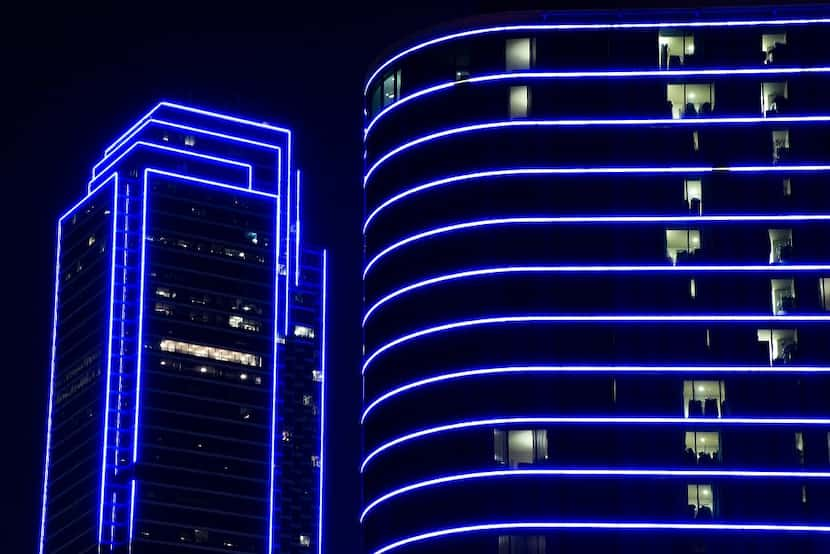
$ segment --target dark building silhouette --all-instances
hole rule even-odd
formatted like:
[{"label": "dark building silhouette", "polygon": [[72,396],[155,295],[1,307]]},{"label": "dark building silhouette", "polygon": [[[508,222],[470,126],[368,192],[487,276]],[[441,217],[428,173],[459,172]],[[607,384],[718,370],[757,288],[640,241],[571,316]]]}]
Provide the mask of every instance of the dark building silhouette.
[{"label": "dark building silhouette", "polygon": [[290,130],[187,106],[162,101],[109,146],[93,169],[86,195],[59,219],[49,416],[40,552],[49,554],[195,552],[262,553],[318,551],[319,502],[322,479],[322,441],[325,254],[300,245],[300,174],[293,165]]},{"label": "dark building silhouette", "polygon": [[462,21],[397,46],[373,68],[365,88],[364,450],[362,522],[367,553],[482,552],[496,554],[589,553],[830,553],[830,332],[830,39],[830,8],[816,7],[652,12],[523,13]]}]

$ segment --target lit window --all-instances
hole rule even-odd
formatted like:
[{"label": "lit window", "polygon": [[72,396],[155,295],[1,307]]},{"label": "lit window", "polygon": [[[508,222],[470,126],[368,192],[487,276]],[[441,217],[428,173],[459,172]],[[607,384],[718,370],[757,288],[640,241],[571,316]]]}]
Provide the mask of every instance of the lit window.
[{"label": "lit window", "polygon": [[788,95],[788,84],[785,80],[780,82],[763,82],[761,85],[761,95],[762,113],[765,115],[772,113],[780,113],[786,111],[786,106]]},{"label": "lit window", "polygon": [[509,88],[509,116],[514,119],[527,117],[530,109],[530,90],[528,86],[513,86]]},{"label": "lit window", "polygon": [[782,183],[783,195],[786,197],[790,197],[792,194],[792,187],[791,178],[784,178]]},{"label": "lit window", "polygon": [[390,105],[400,99],[401,91],[401,70],[399,69],[386,75],[382,80],[379,86],[381,91],[381,98],[382,106],[385,107]]},{"label": "lit window", "polygon": [[774,62],[777,53],[779,54],[785,51],[787,40],[786,33],[775,33],[773,34],[763,34],[761,41],[761,48],[764,55],[765,63],[769,64]]},{"label": "lit window", "polygon": [[699,131],[693,131],[692,134],[692,142],[693,150],[697,153],[700,149]]},{"label": "lit window", "polygon": [[292,438],[292,433],[289,431],[285,430],[281,432],[281,438],[282,442],[286,442],[286,443],[290,442]]},{"label": "lit window", "polygon": [[661,31],[658,36],[659,58],[659,67],[663,69],[674,69],[682,65],[686,62],[686,58],[694,56],[695,50],[694,35],[690,34],[674,33],[666,31]]},{"label": "lit window", "polygon": [[794,432],[794,445],[795,453],[800,465],[804,466],[805,462],[804,438],[802,432]]},{"label": "lit window", "polygon": [[261,326],[259,321],[240,316],[232,315],[228,319],[228,325],[233,328],[245,330],[245,331],[258,332]]},{"label": "lit window", "polygon": [[690,213],[694,215],[702,215],[702,182],[698,179],[686,179],[684,183],[684,198],[688,205]]},{"label": "lit window", "polygon": [[819,279],[819,285],[821,302],[822,308],[826,311],[830,311],[830,278],[823,277]]},{"label": "lit window", "polygon": [[160,342],[160,349],[163,351],[203,358],[207,358],[223,362],[235,363],[248,366],[257,367],[262,367],[262,358],[253,354],[196,344],[165,339]]},{"label": "lit window", "polygon": [[694,299],[697,295],[697,287],[696,282],[694,278],[690,279],[690,285],[689,290],[690,298]]},{"label": "lit window", "polygon": [[315,331],[311,328],[306,326],[298,325],[294,325],[294,336],[302,338],[311,339],[315,338]]},{"label": "lit window", "polygon": [[321,461],[320,456],[315,455],[311,455],[311,463],[314,468],[320,468],[321,466]]},{"label": "lit window", "polygon": [[707,116],[711,115],[715,105],[714,96],[714,84],[710,83],[699,83],[695,84],[667,84],[667,100],[670,102],[672,110],[672,117],[676,119],[698,115]]},{"label": "lit window", "polygon": [[494,434],[494,457],[496,462],[513,467],[518,467],[522,465],[533,464],[548,459],[547,430],[503,430],[495,429]]},{"label": "lit window", "polygon": [[700,231],[691,229],[681,229],[679,230],[666,230],[666,255],[671,261],[675,265],[679,262],[687,259],[700,249],[701,245]]},{"label": "lit window", "polygon": [[796,354],[798,339],[797,330],[793,329],[758,329],[757,334],[758,342],[766,342],[769,353],[769,360],[771,365],[788,364],[792,362]]},{"label": "lit window", "polygon": [[720,463],[720,436],[719,432],[697,432],[685,432],[685,438],[686,458],[687,462],[702,465]]},{"label": "lit window", "polygon": [[247,240],[249,240],[252,244],[256,245],[260,242],[259,241],[258,233],[254,232],[247,232],[246,235]]},{"label": "lit window", "polygon": [[311,540],[309,535],[300,535],[299,540],[300,546],[307,547],[309,547],[311,543]]},{"label": "lit window", "polygon": [[304,407],[305,406],[310,406],[312,403],[312,396],[309,394],[304,394],[302,399]]},{"label": "lit window", "polygon": [[795,305],[795,292],[793,279],[771,279],[772,310],[774,315],[780,315],[793,312]]},{"label": "lit window", "polygon": [[194,146],[195,144],[195,137],[191,135],[186,135],[184,139],[184,144],[187,146]]},{"label": "lit window", "polygon": [[773,162],[776,163],[786,159],[789,153],[790,147],[790,135],[788,130],[772,130],[772,144]]},{"label": "lit window", "polygon": [[313,370],[312,373],[312,380],[315,382],[322,382],[323,380],[323,372],[319,370]]},{"label": "lit window", "polygon": [[169,304],[160,302],[156,302],[154,306],[154,312],[168,316],[173,315],[174,311],[173,312],[173,307]]},{"label": "lit window", "polygon": [[155,294],[160,297],[167,298],[176,298],[176,292],[166,288],[155,288]]},{"label": "lit window", "polygon": [[246,421],[250,421],[253,417],[253,412],[251,409],[247,408],[240,408],[240,418]]},{"label": "lit window", "polygon": [[505,50],[506,68],[507,71],[527,70],[531,68],[534,63],[535,53],[535,39],[529,38],[520,38],[516,39],[510,39],[506,40]]},{"label": "lit window", "polygon": [[546,537],[537,535],[521,535],[505,536],[503,535],[498,537],[498,554],[546,554]]},{"label": "lit window", "polygon": [[715,418],[722,417],[722,412],[725,400],[725,386],[723,381],[696,381],[684,381],[683,386],[683,395],[684,417],[688,418],[693,417],[700,417]]},{"label": "lit window", "polygon": [[88,238],[88,246],[91,246],[95,244],[96,239],[94,235],[90,235]]},{"label": "lit window", "polygon": [[769,264],[775,264],[787,263],[791,260],[792,254],[793,242],[791,229],[769,229],[770,249]]},{"label": "lit window", "polygon": [[463,52],[455,55],[455,80],[457,81],[469,78],[470,74],[470,56],[468,52]]},{"label": "lit window", "polygon": [[715,511],[715,501],[713,487],[709,484],[687,484],[689,513],[692,518],[697,519],[713,519]]}]

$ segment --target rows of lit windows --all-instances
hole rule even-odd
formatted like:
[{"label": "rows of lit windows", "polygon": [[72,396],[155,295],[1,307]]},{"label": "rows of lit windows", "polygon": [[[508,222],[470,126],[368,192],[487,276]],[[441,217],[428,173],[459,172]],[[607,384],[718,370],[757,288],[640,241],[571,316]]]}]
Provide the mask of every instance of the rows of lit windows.
[{"label": "rows of lit windows", "polygon": [[[667,100],[672,104],[672,115],[676,118],[698,114],[705,115],[710,114],[714,108],[714,84],[687,83],[689,84],[667,84]],[[677,69],[684,66],[693,66],[695,59],[695,35],[690,32],[660,31],[657,38],[657,66],[661,69]],[[509,72],[532,70],[536,65],[536,39],[531,37],[505,39],[505,70]],[[384,74],[370,93],[369,117],[374,117],[383,109],[401,99],[401,68],[396,68]],[[761,96],[762,114],[782,112],[787,100],[787,82],[765,82],[761,84]],[[772,64],[786,54],[787,37],[785,32],[762,34],[760,38],[759,63]],[[530,89],[525,85],[510,87],[509,98],[509,112],[512,118],[527,117],[530,107]],[[470,78],[470,60],[468,51],[463,51],[455,57],[455,80],[460,81]]]},{"label": "rows of lit windows", "polygon": [[262,367],[262,358],[254,354],[209,346],[167,339],[163,339],[160,343],[159,346],[162,351],[198,357],[211,359],[222,362],[235,363],[255,367]]},{"label": "rows of lit windows", "polygon": [[[261,264],[265,263],[265,258],[262,254],[248,252],[238,248],[221,245],[213,243],[206,243],[197,241],[181,239],[174,239],[164,236],[158,236],[155,241],[165,246],[171,246],[200,253],[200,254],[221,256],[244,261],[254,261]],[[148,240],[153,240],[153,237],[148,236]]]}]

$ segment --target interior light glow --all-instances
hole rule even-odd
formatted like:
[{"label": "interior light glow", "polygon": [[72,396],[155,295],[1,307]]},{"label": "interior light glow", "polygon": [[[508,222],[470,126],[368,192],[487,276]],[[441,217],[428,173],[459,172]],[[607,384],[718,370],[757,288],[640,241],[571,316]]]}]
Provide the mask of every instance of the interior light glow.
[{"label": "interior light glow", "polygon": [[370,365],[378,356],[391,349],[400,345],[422,337],[458,329],[499,324],[526,323],[611,323],[628,322],[637,323],[660,322],[723,322],[778,323],[789,324],[799,322],[830,322],[830,315],[818,315],[804,314],[796,315],[740,314],[672,315],[620,315],[608,314],[606,315],[526,315],[500,316],[457,321],[426,328],[404,335],[385,344],[377,349],[364,361],[362,371],[363,375]]},{"label": "interior light glow", "polygon": [[534,425],[538,426],[571,424],[578,425],[612,424],[617,425],[673,425],[713,427],[750,425],[763,426],[830,426],[830,418],[807,418],[731,417],[727,418],[707,417],[687,418],[683,417],[637,416],[615,417],[608,416],[590,417],[553,417],[539,416],[537,417],[508,417],[471,420],[437,426],[409,433],[384,443],[370,452],[364,459],[361,465],[361,472],[364,472],[369,463],[382,453],[396,446],[424,437],[454,431],[485,427],[513,425]]},{"label": "interior light glow", "polygon": [[673,366],[592,366],[519,365],[513,366],[472,369],[441,374],[425,378],[402,385],[386,392],[367,405],[361,417],[361,423],[364,423],[370,413],[377,407],[389,399],[406,392],[425,386],[460,379],[496,375],[567,373],[611,373],[632,374],[645,373],[665,374],[679,373],[683,374],[696,373],[728,373],[793,374],[830,373],[830,367],[798,366],[694,366],[687,365]]},{"label": "interior light glow", "polygon": [[[760,68],[713,69],[610,71],[543,72],[515,72],[491,74],[471,77],[458,81],[448,81],[416,91],[387,106],[372,119],[364,130],[364,138],[368,135],[377,123],[390,112],[414,100],[452,89],[460,85],[479,84],[516,80],[527,81],[551,79],[595,78],[617,78],[648,77],[665,78],[689,76],[762,75],[785,75],[805,73],[830,73],[830,67],[784,67],[778,68],[766,67]],[[706,120],[706,124],[737,122],[727,120],[736,119],[751,120],[743,122],[763,122],[764,118],[745,117],[739,118],[701,118],[696,121]],[[638,121],[668,122],[672,120],[653,119]],[[592,120],[602,124],[600,120]]]},{"label": "interior light glow", "polygon": [[371,511],[379,505],[393,498],[415,491],[446,484],[474,480],[486,480],[498,478],[558,477],[677,477],[698,479],[703,477],[712,478],[763,478],[774,479],[779,478],[824,479],[830,478],[830,472],[804,471],[727,470],[630,469],[604,469],[598,468],[590,469],[550,468],[548,469],[521,469],[481,471],[450,475],[417,482],[398,488],[375,499],[366,506],[360,516],[361,524]]},{"label": "interior light glow", "polygon": [[830,18],[800,18],[795,19],[735,20],[707,21],[673,21],[638,23],[609,23],[531,24],[492,26],[458,32],[437,37],[414,45],[403,50],[392,56],[377,67],[367,80],[364,87],[364,96],[368,93],[369,88],[374,79],[390,65],[405,56],[417,51],[437,44],[462,38],[494,33],[529,31],[580,30],[591,30],[658,29],[662,27],[681,28],[734,27],[781,26],[830,23]]},{"label": "interior light glow", "polygon": [[769,222],[830,221],[830,214],[794,214],[780,215],[759,214],[755,215],[726,215],[660,216],[608,216],[572,217],[568,216],[546,217],[516,217],[496,218],[471,221],[435,228],[409,236],[394,243],[382,250],[371,259],[364,268],[363,277],[365,279],[372,267],[388,254],[406,245],[439,235],[448,234],[456,231],[484,227],[507,225],[573,224],[592,223],[686,223],[690,222],[699,223]]}]

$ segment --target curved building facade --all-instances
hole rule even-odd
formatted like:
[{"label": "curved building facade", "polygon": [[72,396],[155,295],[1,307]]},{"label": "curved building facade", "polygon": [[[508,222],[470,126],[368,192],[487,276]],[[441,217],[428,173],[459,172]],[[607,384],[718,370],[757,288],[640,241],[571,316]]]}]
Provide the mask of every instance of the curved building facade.
[{"label": "curved building facade", "polygon": [[365,122],[363,513],[365,548],[368,553],[482,552],[495,554],[602,553],[830,552],[830,99],[830,9],[816,8],[679,12],[525,13],[468,21],[401,45],[373,68],[365,87]]}]

